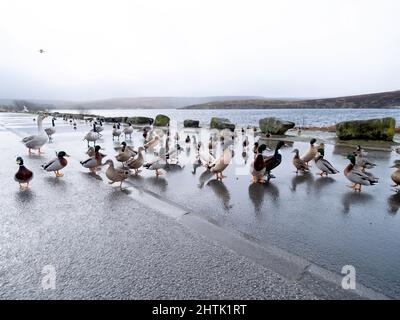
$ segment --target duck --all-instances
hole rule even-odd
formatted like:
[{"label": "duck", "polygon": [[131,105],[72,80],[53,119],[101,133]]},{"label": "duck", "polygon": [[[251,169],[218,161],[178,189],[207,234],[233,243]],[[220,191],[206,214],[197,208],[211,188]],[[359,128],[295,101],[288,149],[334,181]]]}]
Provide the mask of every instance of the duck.
[{"label": "duck", "polygon": [[138,150],[137,156],[135,157],[131,157],[126,163],[127,167],[131,169],[134,169],[136,175],[140,172],[139,168],[143,166],[144,162],[144,157],[142,152],[144,151],[144,147],[139,147]]},{"label": "duck", "polygon": [[191,142],[190,136],[188,134],[185,140],[185,143],[188,144]]},{"label": "duck", "polygon": [[230,146],[226,148],[225,149],[220,157],[210,165],[208,165],[208,167],[211,173],[215,173],[216,175],[217,180],[222,180],[225,176],[223,175],[223,171],[227,168],[231,161],[232,157],[232,153],[231,146]]},{"label": "duck", "polygon": [[129,174],[129,170],[119,169],[115,169],[114,165],[113,160],[109,159],[103,164],[109,166],[107,170],[106,171],[106,177],[110,180],[109,184],[112,184],[116,182],[120,182],[120,189],[123,190],[122,186],[122,182],[128,178]]},{"label": "duck", "polygon": [[264,163],[264,159],[262,154],[263,150],[265,150],[264,146],[267,147],[264,145],[260,145],[255,156],[255,157],[250,166],[250,172],[252,176],[253,180],[253,183],[257,183],[257,182],[261,183],[265,183],[265,179],[264,178],[266,169]]},{"label": "duck", "polygon": [[24,144],[28,149],[29,155],[33,154],[32,153],[31,149],[38,150],[39,155],[42,153],[41,148],[47,143],[48,139],[48,137],[42,126],[43,121],[47,116],[47,114],[39,114],[37,118],[37,123],[38,133],[37,135],[33,135],[23,138],[22,141]]},{"label": "duck", "polygon": [[87,168],[93,173],[95,173],[97,168],[98,167],[102,165],[102,160],[106,155],[103,154],[99,152],[101,148],[98,144],[94,149],[95,153],[94,156],[89,157],[88,159],[80,162],[80,163],[83,167]]},{"label": "duck", "polygon": [[126,142],[122,142],[121,144],[122,146],[121,151],[115,156],[116,160],[123,163],[127,161],[133,156],[137,153],[129,146],[127,146]]},{"label": "duck", "polygon": [[87,140],[88,146],[89,147],[90,145],[88,144],[92,141],[95,146],[96,142],[99,138],[100,137],[98,132],[97,131],[98,127],[96,126],[96,122],[94,122],[93,125],[93,129],[90,131],[85,135],[83,140]]},{"label": "duck", "polygon": [[101,132],[104,130],[103,123],[100,119],[99,124],[100,125],[96,127],[96,130],[100,137],[101,136],[102,136]]},{"label": "duck", "polygon": [[142,166],[149,170],[155,170],[155,173],[157,177],[160,175],[161,175],[160,170],[165,168],[167,164],[163,159],[158,158],[158,159],[155,160],[151,162],[145,164]]},{"label": "duck", "polygon": [[314,144],[316,141],[315,137],[310,140],[310,147],[308,151],[303,155],[301,157],[302,160],[308,165],[309,162],[314,159],[317,155],[317,149],[314,145]]},{"label": "duck", "polygon": [[242,144],[243,148],[243,149],[247,149],[249,145],[249,141],[247,136],[245,136],[245,138]]},{"label": "duck", "polygon": [[19,168],[14,177],[15,181],[19,183],[20,189],[21,190],[26,190],[29,188],[29,184],[30,182],[33,178],[33,172],[28,169],[24,166],[24,162],[22,157],[16,157],[16,162],[19,167]]},{"label": "duck", "polygon": [[49,142],[52,142],[52,135],[56,133],[55,124],[56,117],[55,119],[53,116],[52,121],[52,127],[46,128],[44,129],[48,137]]},{"label": "duck", "polygon": [[69,157],[69,155],[65,153],[67,152],[61,151],[57,153],[56,152],[57,157],[50,161],[42,165],[43,169],[49,172],[54,172],[56,177],[61,177],[64,175],[58,171],[66,167],[68,163],[65,157]]},{"label": "duck", "polygon": [[316,165],[319,170],[320,168],[321,172],[320,173],[316,173],[322,176],[325,174],[327,177],[328,175],[329,174],[335,174],[339,173],[339,171],[333,167],[331,163],[328,160],[324,159],[324,150],[322,147],[317,149],[318,153],[316,157],[314,159]]},{"label": "duck", "polygon": [[362,192],[361,191],[361,187],[362,185],[367,186],[371,186],[376,184],[377,182],[376,178],[373,178],[367,175],[358,168],[357,168],[356,164],[356,160],[354,154],[349,154],[347,157],[348,160],[350,160],[350,164],[345,168],[344,173],[347,179],[353,183],[353,185],[347,186],[354,190]]},{"label": "duck", "polygon": [[203,166],[207,168],[216,161],[215,157],[205,148],[203,143],[201,142],[199,142],[200,147],[199,148],[199,159],[203,165]]},{"label": "duck", "polygon": [[252,150],[255,157],[256,157],[258,153],[259,143],[260,142],[254,142]]},{"label": "duck", "polygon": [[154,148],[159,143],[159,139],[160,139],[158,135],[155,136],[155,137],[146,143],[144,144],[144,148],[145,150]]},{"label": "duck", "polygon": [[364,173],[365,169],[371,169],[375,167],[376,165],[368,160],[366,157],[367,153],[362,149],[360,145],[358,145],[356,150],[354,153],[354,154],[356,157],[356,164],[361,168]]},{"label": "duck", "polygon": [[268,175],[268,182],[271,178],[275,178],[271,173],[272,170],[280,165],[282,160],[282,156],[279,152],[279,150],[286,144],[282,141],[279,141],[277,144],[273,155],[268,157],[264,158],[264,162],[266,170],[266,174]]},{"label": "duck", "polygon": [[128,126],[123,129],[123,132],[125,136],[125,139],[127,139],[127,135],[129,135],[129,139],[131,140],[132,138],[132,134],[134,130],[132,126],[131,122],[128,122]]},{"label": "duck", "polygon": [[112,136],[113,142],[114,140],[114,138],[117,137],[119,141],[121,133],[120,126],[118,123],[117,125],[113,125]]},{"label": "duck", "polygon": [[296,153],[295,154],[292,161],[296,169],[296,173],[297,175],[299,171],[303,172],[309,171],[309,168],[306,162],[300,158],[298,149],[294,149],[292,152],[292,153]]},{"label": "duck", "polygon": [[391,168],[396,168],[396,172],[395,170],[391,175],[391,178],[394,183],[395,184],[391,186],[394,187],[398,187],[400,184],[400,162],[396,162]]}]

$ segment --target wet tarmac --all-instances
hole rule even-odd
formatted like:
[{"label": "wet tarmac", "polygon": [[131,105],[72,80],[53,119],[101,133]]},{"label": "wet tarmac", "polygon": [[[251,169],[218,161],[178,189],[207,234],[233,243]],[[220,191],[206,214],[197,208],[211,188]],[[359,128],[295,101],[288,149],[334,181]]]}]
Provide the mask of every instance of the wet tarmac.
[{"label": "wet tarmac", "polygon": [[[353,265],[356,269],[358,281],[368,287],[392,297],[400,298],[400,257],[397,252],[400,245],[400,220],[398,212],[400,207],[400,195],[392,191],[390,178],[392,161],[399,157],[395,153],[371,151],[367,157],[378,165],[372,172],[380,178],[378,185],[364,188],[359,194],[345,186],[349,183],[342,173],[348,162],[344,156],[352,150],[326,144],[325,156],[341,173],[323,178],[316,175],[317,170],[312,162],[311,173],[295,175],[291,161],[293,148],[298,148],[302,154],[308,147],[307,143],[295,142],[282,149],[283,163],[272,173],[277,177],[264,185],[251,183],[249,168],[253,155],[250,148],[245,157],[242,153],[242,136],[240,131],[234,143],[235,156],[225,172],[226,177],[221,183],[199,166],[193,174],[193,165],[195,153],[193,144],[186,151],[185,136],[198,133],[190,129],[180,132],[180,144],[184,150],[179,154],[179,165],[157,177],[153,171],[142,169],[140,175],[130,177],[125,185],[135,187],[178,205],[223,228],[239,234],[260,244],[271,244],[308,260],[338,274],[344,265]],[[37,204],[49,198],[53,192],[62,193],[67,200],[61,208],[56,201],[53,210],[69,211],[68,201],[74,201],[85,188],[106,188],[105,194],[95,193],[92,203],[84,202],[81,207],[91,211],[106,206],[112,213],[123,195],[116,187],[106,186],[99,180],[93,179],[78,163],[85,158],[86,142],[82,140],[84,133],[90,130],[90,125],[79,120],[76,132],[67,122],[60,119],[56,123],[57,132],[54,136],[54,142],[45,147],[46,155],[27,157],[27,166],[39,168],[42,163],[54,155],[54,151],[65,151],[72,156],[70,165],[64,170],[65,177],[58,179],[47,173],[40,171],[32,182],[32,189],[26,193],[12,192],[14,199],[3,200],[11,207],[17,203],[18,212],[26,212],[21,217],[27,233],[30,224],[42,219],[39,208],[32,207],[32,203]],[[29,115],[2,115],[1,123],[21,137],[36,132],[36,124]],[[105,148],[104,153],[113,158],[120,143],[113,143],[111,137],[111,126],[106,126],[99,144]],[[72,222],[65,216],[59,221],[60,235],[63,230],[77,225],[80,218],[87,219],[78,211]],[[136,147],[143,143],[142,133],[136,130],[130,142]],[[15,160],[11,158],[6,170],[3,165],[3,174],[14,173]],[[84,228],[96,228],[92,224],[85,224],[75,232],[85,232]],[[219,154],[224,147],[217,141],[215,154]],[[52,221],[42,221],[42,234],[46,236],[46,224]],[[154,156],[151,151],[146,154],[146,160],[152,160]],[[15,210],[3,210],[2,214],[13,215]],[[22,258],[18,252],[4,254],[13,254],[17,260]],[[247,131],[251,146],[253,142],[252,133]],[[274,148],[275,141],[268,141],[270,149]],[[40,242],[40,235],[36,234],[34,241]],[[71,256],[66,263],[73,264],[73,256]],[[208,139],[208,134],[203,134],[203,139]],[[16,187],[14,180],[9,187]],[[25,150],[19,144],[17,150]],[[34,216],[25,214],[34,211]]]}]

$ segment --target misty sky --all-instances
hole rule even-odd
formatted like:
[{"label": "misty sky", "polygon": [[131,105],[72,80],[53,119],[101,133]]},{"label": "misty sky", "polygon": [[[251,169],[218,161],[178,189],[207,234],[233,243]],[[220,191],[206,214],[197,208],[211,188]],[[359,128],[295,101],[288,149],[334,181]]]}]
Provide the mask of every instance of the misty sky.
[{"label": "misty sky", "polygon": [[[268,97],[322,97],[395,90],[400,89],[400,1],[370,0],[242,0],[111,0],[107,1],[71,0],[0,0],[0,98],[73,99],[96,99],[112,97],[165,96],[258,95]],[[45,55],[38,52],[39,48],[46,49]]]}]

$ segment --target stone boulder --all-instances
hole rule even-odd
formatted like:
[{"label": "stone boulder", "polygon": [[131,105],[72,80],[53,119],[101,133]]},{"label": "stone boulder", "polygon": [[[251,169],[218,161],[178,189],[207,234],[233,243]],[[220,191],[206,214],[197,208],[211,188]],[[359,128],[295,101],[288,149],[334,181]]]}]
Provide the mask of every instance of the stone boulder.
[{"label": "stone boulder", "polygon": [[294,122],[287,121],[283,120],[273,117],[267,117],[269,118],[264,118],[259,120],[259,124],[260,130],[264,133],[268,133],[276,135],[283,135],[287,132],[286,131],[292,128],[294,128],[295,124]]},{"label": "stone boulder", "polygon": [[122,123],[126,121],[127,117],[104,117],[104,122],[111,123]]},{"label": "stone boulder", "polygon": [[340,140],[345,140],[360,139],[367,140],[371,140],[392,141],[395,133],[395,127],[396,123],[395,119],[391,117],[386,117],[388,118],[383,118],[364,120],[349,121],[341,122],[336,125],[336,134]]},{"label": "stone boulder", "polygon": [[140,116],[136,116],[134,117],[129,117],[126,122],[128,123],[129,122],[134,125],[151,125],[154,121],[154,119],[152,118]]},{"label": "stone boulder", "polygon": [[186,129],[186,127],[193,128],[199,128],[199,121],[197,120],[186,119],[183,124]]},{"label": "stone boulder", "polygon": [[220,129],[218,130],[228,129],[232,131],[234,131],[235,127],[235,125],[231,123],[229,119],[223,118],[213,117],[210,122],[210,128],[213,129]]},{"label": "stone boulder", "polygon": [[157,115],[154,122],[154,126],[166,126],[170,123],[170,119],[169,117],[165,115],[160,114],[158,115]]}]

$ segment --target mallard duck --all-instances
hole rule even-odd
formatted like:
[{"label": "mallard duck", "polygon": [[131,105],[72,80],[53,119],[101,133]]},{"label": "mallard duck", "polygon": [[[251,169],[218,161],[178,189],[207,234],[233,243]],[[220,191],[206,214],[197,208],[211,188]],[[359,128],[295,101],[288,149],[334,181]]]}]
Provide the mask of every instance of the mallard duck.
[{"label": "mallard duck", "polygon": [[264,180],[265,172],[266,168],[265,170],[264,158],[262,154],[263,151],[265,150],[266,146],[262,144],[258,149],[254,159],[250,166],[250,172],[253,178],[253,183],[259,182],[261,183],[265,183],[265,178]]},{"label": "mallard duck", "polygon": [[310,147],[308,151],[300,158],[308,165],[308,163],[316,157],[317,153],[317,149],[314,145],[314,144],[316,141],[315,137],[310,140]]},{"label": "mallard duck", "polygon": [[353,185],[347,187],[353,188],[352,189],[354,190],[361,191],[361,186],[363,185],[368,186],[373,185],[377,183],[376,179],[372,178],[366,174],[356,167],[356,160],[354,155],[353,154],[349,154],[346,158],[350,160],[350,164],[345,168],[344,173],[347,179],[353,183]]},{"label": "mallard duck", "polygon": [[93,142],[94,146],[99,137],[99,133],[97,131],[96,121],[95,123],[94,121],[93,125],[93,129],[90,131],[85,135],[83,140],[87,140],[88,146],[89,148],[89,142]]},{"label": "mallard duck", "polygon": [[258,142],[254,142],[252,151],[253,151],[255,157],[257,156],[258,152],[259,144]]},{"label": "mallard duck", "polygon": [[134,130],[132,126],[131,122],[128,122],[128,126],[123,129],[123,132],[125,136],[125,139],[127,139],[127,135],[129,135],[129,139],[131,140],[132,138],[132,134]]},{"label": "mallard duck", "polygon": [[391,175],[391,178],[394,183],[395,184],[391,186],[394,187],[398,187],[400,184],[400,162],[396,162],[391,168],[396,168],[396,172],[395,170]]},{"label": "mallard duck", "polygon": [[109,184],[112,184],[116,182],[120,182],[120,188],[122,191],[122,182],[129,177],[129,170],[120,169],[116,169],[115,170],[113,161],[110,159],[103,164],[105,165],[109,165],[108,169],[106,171],[106,177],[110,180]]},{"label": "mallard duck", "polygon": [[335,174],[339,173],[339,171],[335,169],[332,165],[328,160],[324,159],[324,149],[319,147],[317,156],[314,159],[315,163],[318,169],[322,170],[321,171],[320,173],[316,173],[323,177],[324,173],[327,177],[328,175],[329,174]]},{"label": "mallard duck", "polygon": [[91,172],[95,173],[96,172],[96,168],[102,165],[102,160],[106,155],[103,154],[99,152],[101,148],[98,144],[94,149],[95,150],[95,154],[86,160],[80,162],[83,167],[88,168]]},{"label": "mallard duck", "polygon": [[242,144],[243,148],[243,149],[247,149],[249,145],[249,141],[247,136],[245,136],[245,138]]},{"label": "mallard duck", "polygon": [[308,166],[305,161],[301,159],[299,155],[299,150],[297,149],[295,149],[291,152],[296,154],[294,155],[293,160],[293,165],[294,165],[296,169],[296,173],[297,175],[299,171],[303,172],[303,173],[309,170]]},{"label": "mallard duck", "polygon": [[43,169],[49,172],[54,172],[57,178],[58,177],[62,177],[64,175],[58,171],[60,170],[67,166],[68,162],[67,161],[64,157],[68,157],[70,156],[63,151],[61,151],[57,153],[57,157],[50,161],[42,165]]},{"label": "mallard duck", "polygon": [[231,161],[232,157],[232,152],[231,147],[226,147],[222,154],[215,162],[208,166],[210,172],[215,173],[216,175],[217,180],[221,180],[226,176],[223,176],[223,171],[227,168]]},{"label": "mallard duck", "polygon": [[161,159],[157,159],[153,161],[145,164],[142,166],[149,170],[155,170],[155,173],[157,177],[161,174],[159,170],[163,169],[166,167],[167,163]]},{"label": "mallard duck", "polygon": [[371,169],[377,165],[369,161],[366,157],[367,153],[362,149],[360,145],[358,145],[356,150],[354,153],[354,154],[356,157],[356,164],[361,168],[364,173],[365,169]]},{"label": "mallard duck", "polygon": [[43,130],[42,125],[43,120],[48,116],[45,114],[39,114],[37,118],[38,135],[33,135],[23,138],[22,141],[28,149],[29,155],[33,154],[32,153],[31,150],[34,149],[34,150],[38,150],[38,153],[41,154],[41,148],[45,145],[48,140],[47,133]]},{"label": "mallard duck", "polygon": [[159,139],[160,139],[158,135],[156,135],[156,136],[145,144],[144,147],[145,150],[154,148],[159,143]]},{"label": "mallard duck", "polygon": [[112,135],[112,139],[114,142],[114,138],[117,137],[119,141],[121,133],[120,126],[118,123],[117,125],[113,125]]},{"label": "mallard duck", "polygon": [[[19,168],[17,172],[14,177],[15,181],[19,182],[20,190],[25,190],[29,188],[29,183],[33,178],[33,172],[28,169],[24,166],[24,163],[22,157],[16,157],[16,162],[19,166]],[[26,184],[25,185],[25,186],[22,185]]]},{"label": "mallard duck", "polygon": [[284,147],[285,143],[283,141],[279,141],[276,146],[274,154],[271,156],[264,158],[265,167],[266,169],[266,173],[268,176],[268,180],[275,177],[271,174],[271,172],[272,170],[280,165],[282,160],[282,156],[279,152],[279,151],[283,145]]},{"label": "mallard duck", "polygon": [[56,130],[55,127],[55,120],[56,120],[53,116],[52,121],[52,127],[48,128],[46,128],[44,129],[48,137],[49,142],[53,141],[52,140],[52,135],[55,134]]},{"label": "mallard duck", "polygon": [[141,171],[139,169],[144,163],[144,157],[142,151],[143,153],[144,149],[143,147],[139,147],[138,149],[138,153],[136,157],[131,157],[126,163],[127,167],[135,170],[135,174],[137,174]]},{"label": "mallard duck", "polygon": [[121,151],[115,156],[116,160],[123,163],[127,161],[133,156],[137,153],[129,146],[127,146],[126,142],[122,142],[121,144],[122,146]]}]

